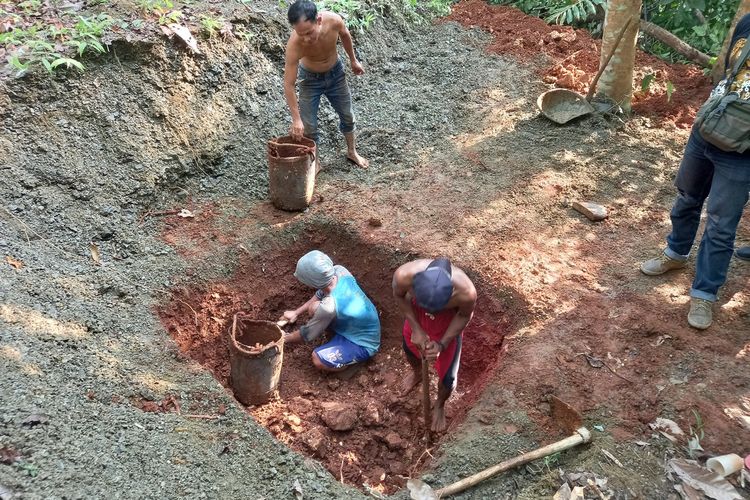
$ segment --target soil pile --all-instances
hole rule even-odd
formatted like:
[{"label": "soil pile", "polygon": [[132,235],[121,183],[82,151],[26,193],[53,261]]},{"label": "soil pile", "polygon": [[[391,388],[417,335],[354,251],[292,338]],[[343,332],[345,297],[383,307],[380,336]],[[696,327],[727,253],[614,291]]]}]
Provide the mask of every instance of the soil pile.
[{"label": "soil pile", "polygon": [[[584,93],[599,68],[601,41],[593,39],[588,31],[567,26],[548,25],[542,20],[511,7],[490,5],[481,0],[465,0],[456,5],[448,19],[457,21],[466,26],[482,28],[492,34],[493,40],[487,46],[487,51],[514,56],[521,63],[536,62],[537,72],[544,82]],[[634,89],[638,89],[634,96],[633,109],[636,113],[663,121],[670,121],[684,128],[690,127],[698,109],[708,96],[711,88],[710,79],[697,67],[691,65],[671,64],[639,50],[637,54],[634,75]],[[641,91],[641,83],[646,75],[655,75],[648,90]],[[669,97],[667,90],[667,82],[671,82],[675,90]]]}]

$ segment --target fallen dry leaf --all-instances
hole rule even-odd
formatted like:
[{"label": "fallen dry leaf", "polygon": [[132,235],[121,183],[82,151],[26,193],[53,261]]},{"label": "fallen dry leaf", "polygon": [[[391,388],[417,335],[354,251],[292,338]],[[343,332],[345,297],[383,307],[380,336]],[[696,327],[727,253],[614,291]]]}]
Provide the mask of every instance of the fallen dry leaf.
[{"label": "fallen dry leaf", "polygon": [[701,491],[706,495],[717,500],[733,500],[742,498],[737,491],[728,481],[709,469],[703,467],[692,461],[677,459],[673,459],[669,461],[669,466],[684,483],[697,490]]},{"label": "fallen dry leaf", "polygon": [[18,270],[24,267],[25,264],[20,260],[14,258],[10,256],[6,256],[6,260],[14,269]]},{"label": "fallen dry leaf", "polygon": [[101,262],[99,250],[98,246],[93,242],[92,241],[89,245],[91,256],[93,260],[97,265],[101,265]]},{"label": "fallen dry leaf", "polygon": [[198,48],[197,41],[190,32],[188,28],[179,24],[173,23],[166,26],[169,30],[175,34],[195,53],[200,53]]}]

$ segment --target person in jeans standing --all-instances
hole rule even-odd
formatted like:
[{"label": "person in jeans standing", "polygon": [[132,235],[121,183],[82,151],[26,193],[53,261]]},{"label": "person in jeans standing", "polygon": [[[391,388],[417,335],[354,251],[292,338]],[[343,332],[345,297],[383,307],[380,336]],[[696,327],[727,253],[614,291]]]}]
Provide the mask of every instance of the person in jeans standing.
[{"label": "person in jeans standing", "polygon": [[[684,268],[699,226],[701,213],[704,203],[708,198],[706,225],[697,254],[695,276],[690,293],[690,308],[687,321],[692,327],[703,330],[709,327],[713,319],[712,307],[721,286],[725,283],[728,267],[734,251],[735,233],[750,191],[750,152],[741,153],[724,151],[704,140],[694,124],[675,181],[678,194],[671,212],[672,230],[667,239],[667,247],[660,256],[641,263],[641,271],[648,276],[660,275],[672,270]],[[741,19],[734,32],[725,65],[725,78],[712,90],[712,95],[724,95],[728,92],[736,92],[741,100],[750,100],[750,61],[746,61],[729,87],[727,78],[737,62],[750,34],[750,13]]]},{"label": "person in jeans standing", "polygon": [[[339,38],[349,58],[353,74],[364,75],[364,69],[355,56],[351,34],[340,16],[331,12],[318,12],[315,4],[309,0],[297,0],[288,8],[288,19],[293,29],[286,48],[284,78],[284,91],[292,119],[290,135],[297,140],[304,135],[317,143],[319,139],[318,124],[318,112],[321,98],[324,94],[340,117],[339,129],[345,136],[347,147],[347,159],[362,168],[368,168],[369,162],[357,153],[355,141],[355,119],[352,109],[352,99],[345,75],[344,66],[338,56],[336,48]],[[299,99],[294,87],[299,78]],[[318,162],[316,169],[321,169]]]}]

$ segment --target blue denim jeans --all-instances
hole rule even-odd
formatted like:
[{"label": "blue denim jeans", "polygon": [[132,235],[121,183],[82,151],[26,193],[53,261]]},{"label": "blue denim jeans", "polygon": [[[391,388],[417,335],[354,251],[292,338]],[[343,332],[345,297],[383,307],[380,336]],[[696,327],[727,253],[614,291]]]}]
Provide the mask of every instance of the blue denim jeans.
[{"label": "blue denim jeans", "polygon": [[319,136],[318,129],[318,112],[321,98],[324,94],[339,116],[340,120],[339,130],[343,133],[349,133],[354,131],[355,125],[355,119],[353,114],[351,94],[345,78],[344,64],[339,59],[331,69],[324,73],[317,73],[306,70],[301,64],[298,69],[299,95],[298,99],[300,113],[304,126],[304,132],[306,136],[318,143]]},{"label": "blue denim jeans", "polygon": [[675,182],[678,194],[671,212],[672,232],[667,238],[666,256],[679,260],[686,260],[694,242],[699,225],[702,208],[707,197],[707,220],[696,260],[696,273],[689,296],[716,302],[718,289],[725,283],[727,271],[734,248],[735,233],[748,197],[750,186],[750,155],[722,151],[704,140],[694,127],[690,136]]}]

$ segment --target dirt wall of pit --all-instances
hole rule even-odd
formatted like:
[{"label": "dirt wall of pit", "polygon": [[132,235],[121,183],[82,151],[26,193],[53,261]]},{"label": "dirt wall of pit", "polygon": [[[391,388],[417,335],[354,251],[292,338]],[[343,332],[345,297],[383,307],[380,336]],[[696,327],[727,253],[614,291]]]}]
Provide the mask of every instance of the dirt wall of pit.
[{"label": "dirt wall of pit", "polygon": [[[115,41],[106,56],[88,61],[85,74],[32,75],[0,85],[0,200],[0,252],[22,262],[22,267],[0,269],[0,450],[4,450],[0,473],[0,485],[26,498],[57,497],[188,498],[288,498],[296,481],[306,496],[352,498],[360,494],[339,483],[319,465],[289,451],[252,420],[202,368],[184,360],[153,315],[153,305],[164,299],[164,289],[185,273],[185,264],[150,223],[151,213],[173,205],[187,206],[207,193],[231,193],[252,201],[267,196],[265,141],[288,130],[288,116],[282,90],[283,52],[289,29],[277,4],[266,2],[263,13],[238,12],[231,22],[245,26],[253,34],[251,41],[201,41],[202,55],[192,55],[176,41],[157,38],[137,42]],[[367,42],[387,57],[387,37],[398,37],[398,23],[388,36],[381,25]],[[335,130],[336,124],[329,109],[320,122],[323,129]]]}]

